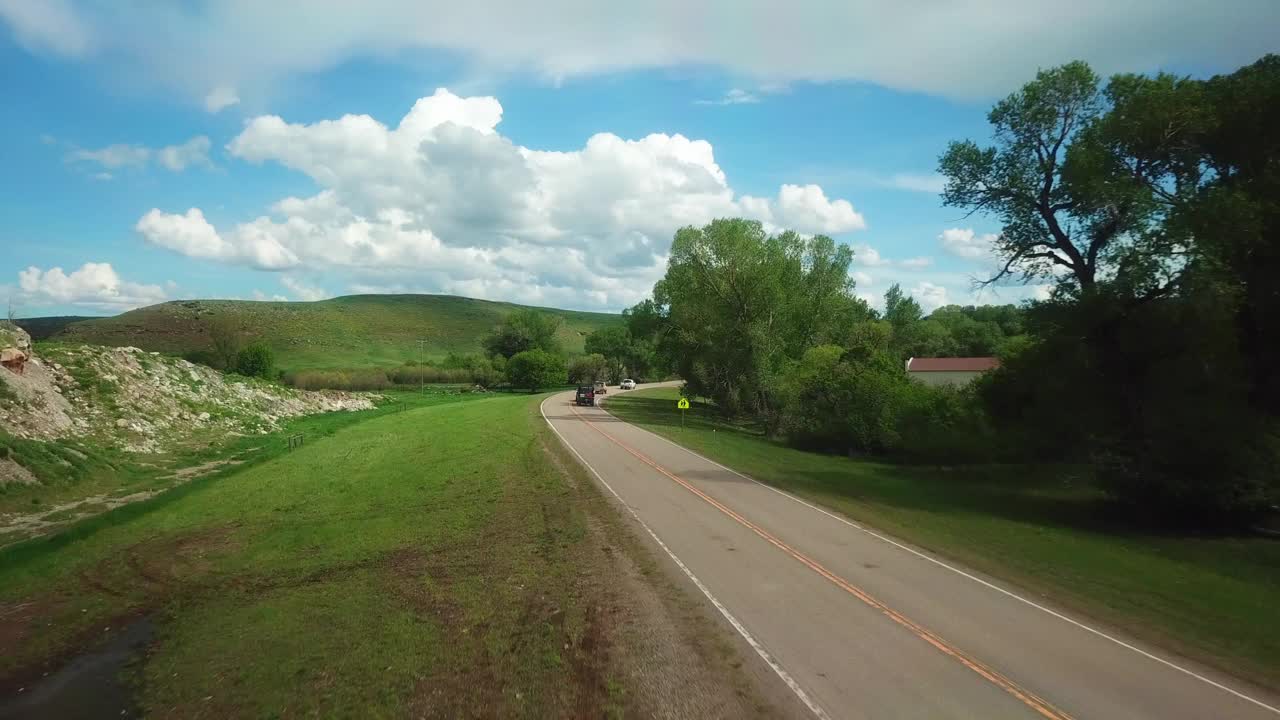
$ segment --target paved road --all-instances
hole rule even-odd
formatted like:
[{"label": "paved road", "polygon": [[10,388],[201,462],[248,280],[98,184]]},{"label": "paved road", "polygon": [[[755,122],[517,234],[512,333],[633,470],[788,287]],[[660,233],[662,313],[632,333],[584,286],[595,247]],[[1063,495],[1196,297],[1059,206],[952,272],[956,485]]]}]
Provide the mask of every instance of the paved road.
[{"label": "paved road", "polygon": [[799,710],[820,718],[1142,718],[1175,719],[1280,718],[1280,700],[1205,669],[1115,637],[1007,591],[989,581],[735,473],[593,407],[577,408],[569,393],[549,397],[542,409],[553,429],[627,509],[790,690]]}]

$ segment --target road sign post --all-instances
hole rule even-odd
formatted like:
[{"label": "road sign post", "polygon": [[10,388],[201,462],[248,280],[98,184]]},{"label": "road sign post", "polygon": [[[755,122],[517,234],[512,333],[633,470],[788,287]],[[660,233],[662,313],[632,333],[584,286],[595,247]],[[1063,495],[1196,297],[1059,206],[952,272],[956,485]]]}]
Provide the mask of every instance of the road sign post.
[{"label": "road sign post", "polygon": [[678,401],[677,406],[680,411],[681,425],[682,431],[684,427],[684,420],[685,412],[690,406],[688,399],[682,396]]}]

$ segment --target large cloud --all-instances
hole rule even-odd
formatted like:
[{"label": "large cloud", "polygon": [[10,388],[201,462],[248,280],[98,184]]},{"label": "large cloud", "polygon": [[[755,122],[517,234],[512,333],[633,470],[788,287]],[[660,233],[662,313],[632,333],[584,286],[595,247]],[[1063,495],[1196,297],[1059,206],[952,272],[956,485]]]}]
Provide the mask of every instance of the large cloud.
[{"label": "large cloud", "polygon": [[118,312],[167,300],[168,294],[162,286],[131,282],[122,279],[109,263],[89,262],[68,274],[60,267],[43,270],[34,266],[18,272],[20,297],[25,302],[36,306],[55,305],[69,305]]},{"label": "large cloud", "polygon": [[671,236],[677,228],[725,216],[746,216],[809,233],[840,233],[861,229],[866,223],[847,200],[830,198],[816,185],[783,185],[775,198],[736,196],[706,141],[657,133],[632,141],[605,132],[590,137],[581,149],[569,152],[542,151],[516,145],[496,131],[504,111],[492,97],[462,98],[440,89],[418,101],[394,129],[364,114],[306,124],[292,124],[274,115],[255,118],[227,145],[231,155],[254,163],[275,162],[308,175],[323,189],[309,198],[287,197],[274,204],[270,214],[226,228],[215,228],[197,207],[180,214],[153,209],[140,219],[136,229],[149,243],[193,257],[279,271],[343,269],[371,287],[422,286],[438,291],[508,299],[564,301],[577,306],[621,307],[642,297],[662,273]]},{"label": "large cloud", "polygon": [[768,81],[849,79],[962,98],[1006,93],[1038,68],[1085,57],[1104,74],[1169,67],[1226,70],[1274,50],[1280,7],[1274,0],[1181,0],[1081,1],[1058,3],[1005,0],[914,3],[748,0],[728,6],[703,2],[602,3],[573,0],[515,3],[505,0],[472,0],[460,3],[411,3],[400,0],[277,0],[270,2],[139,3],[50,0],[0,0],[0,14],[27,46],[73,56],[102,58],[123,73],[177,87],[196,104],[221,87],[225,97],[260,91],[294,76],[330,68],[354,57],[413,57],[416,49],[454,50],[482,70],[532,70],[549,78],[676,65],[712,66]]}]

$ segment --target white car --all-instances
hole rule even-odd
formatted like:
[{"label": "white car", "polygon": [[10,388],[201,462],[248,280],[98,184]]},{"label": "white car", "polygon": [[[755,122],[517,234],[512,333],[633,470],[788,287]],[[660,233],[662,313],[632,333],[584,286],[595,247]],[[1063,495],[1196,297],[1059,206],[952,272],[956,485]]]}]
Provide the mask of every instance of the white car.
[{"label": "white car", "polygon": [[635,381],[631,379],[624,379],[620,385],[620,390],[631,390],[635,389],[637,385]]}]

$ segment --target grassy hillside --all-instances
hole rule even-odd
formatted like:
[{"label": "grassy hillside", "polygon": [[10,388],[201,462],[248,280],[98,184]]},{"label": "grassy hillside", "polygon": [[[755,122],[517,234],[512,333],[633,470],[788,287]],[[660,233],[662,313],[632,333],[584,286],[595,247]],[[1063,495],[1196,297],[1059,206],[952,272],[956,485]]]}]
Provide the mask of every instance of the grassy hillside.
[{"label": "grassy hillside", "polygon": [[[356,295],[315,302],[262,302],[219,300],[177,301],[137,309],[111,318],[92,319],[72,323],[52,338],[59,341],[125,346],[178,354],[211,348],[208,330],[212,318],[229,315],[239,326],[246,339],[262,338],[276,350],[278,364],[286,370],[391,366],[419,358],[418,339],[426,340],[426,359],[439,358],[451,352],[466,353],[479,351],[482,337],[519,305],[439,295]],[[618,315],[545,309],[564,318],[560,339],[567,351],[581,351],[585,336],[596,329],[622,322]]]},{"label": "grassy hillside", "polygon": [[94,316],[48,316],[33,318],[22,318],[15,320],[17,325],[28,332],[32,339],[38,341],[47,339],[60,332],[71,324],[80,321],[102,319]]}]

